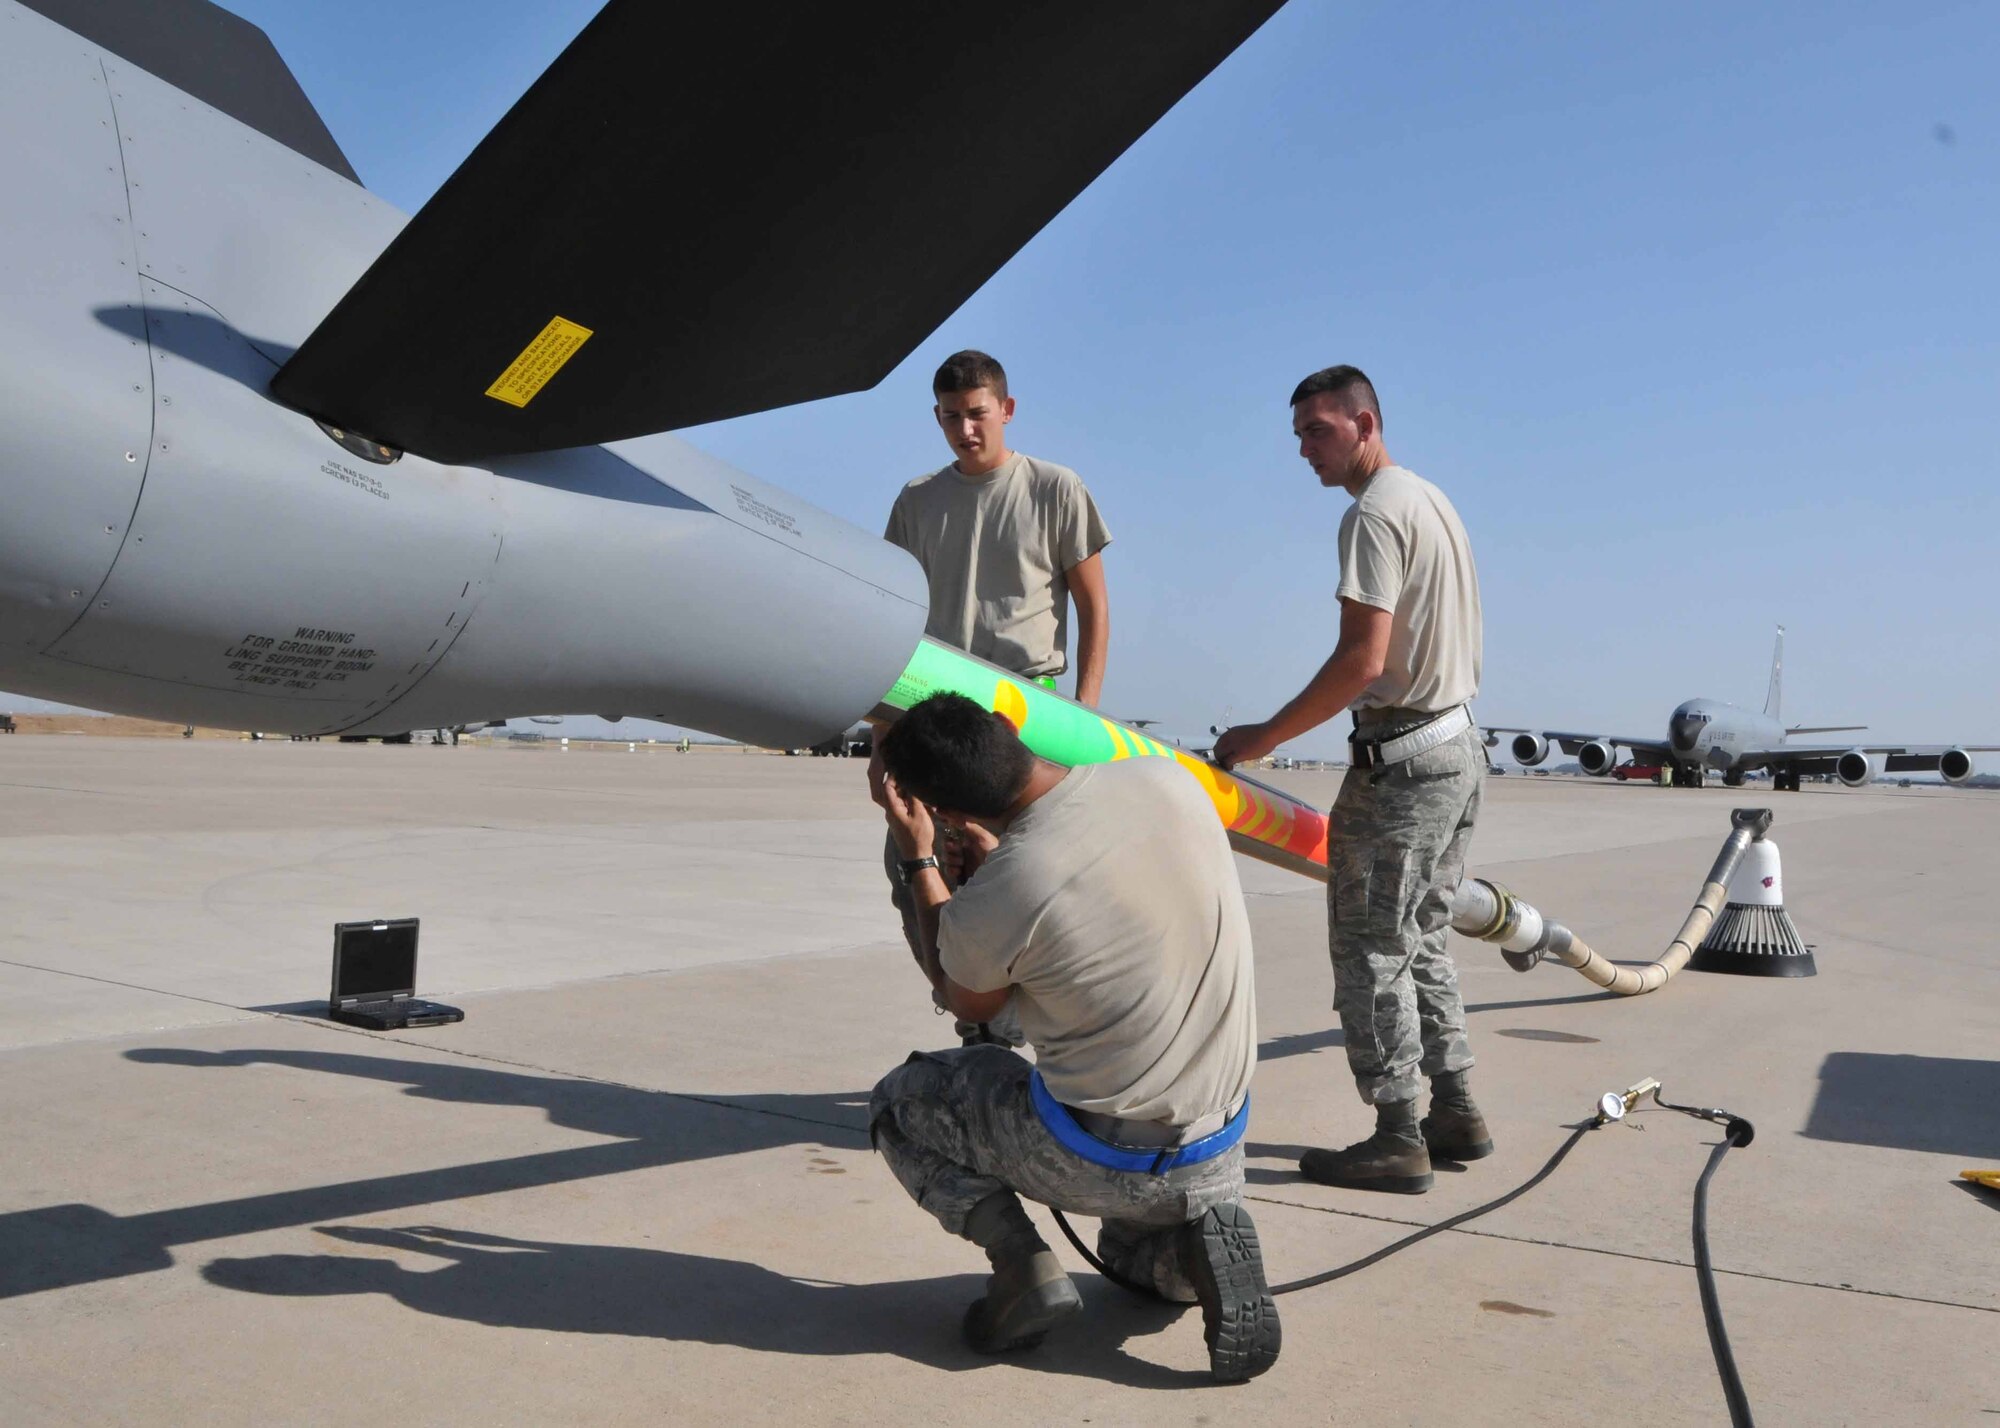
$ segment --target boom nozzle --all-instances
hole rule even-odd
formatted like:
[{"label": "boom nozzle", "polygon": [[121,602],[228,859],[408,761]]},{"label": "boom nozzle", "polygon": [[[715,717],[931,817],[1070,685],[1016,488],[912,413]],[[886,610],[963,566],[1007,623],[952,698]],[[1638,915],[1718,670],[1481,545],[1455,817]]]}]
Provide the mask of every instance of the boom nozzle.
[{"label": "boom nozzle", "polygon": [[1731,819],[1733,828],[1749,831],[1754,839],[1762,839],[1768,832],[1774,820],[1774,811],[1769,808],[1739,808],[1732,811]]}]

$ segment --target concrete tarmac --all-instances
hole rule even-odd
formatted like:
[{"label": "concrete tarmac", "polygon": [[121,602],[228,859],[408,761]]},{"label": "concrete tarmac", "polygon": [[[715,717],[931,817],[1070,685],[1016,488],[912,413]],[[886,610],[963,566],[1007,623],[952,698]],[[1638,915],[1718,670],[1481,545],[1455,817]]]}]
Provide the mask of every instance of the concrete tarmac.
[{"label": "concrete tarmac", "polygon": [[[0,1423],[966,1423],[1714,1423],[1726,1420],[1691,1269],[1690,1198],[1717,1129],[1655,1109],[1587,1135],[1552,1178],[1516,1203],[1338,1282],[1281,1299],[1286,1347],[1273,1372],[1245,1386],[1209,1385],[1198,1313],[1132,1301],[1046,1232],[1075,1271],[1089,1312],[1034,1353],[989,1361],[960,1346],[958,1315],[980,1289],[984,1260],[913,1207],[866,1145],[865,1092],[911,1049],[950,1042],[897,935],[860,763],[737,754],[13,737],[0,755]],[[1485,945],[1455,942],[1496,1156],[1440,1175],[1423,1198],[1332,1191],[1296,1176],[1297,1152],[1366,1133],[1333,1020],[1320,886],[1244,861],[1256,943],[1261,1036],[1249,1191],[1274,1281],[1329,1269],[1520,1185],[1608,1090],[1657,1075],[1673,1100],[1731,1107],[1758,1127],[1714,1178],[1709,1221],[1722,1307],[1751,1402],[1765,1423],[1976,1423],[2000,1413],[2000,1197],[1956,1180],[1961,1167],[2000,1166],[2000,957],[1991,928],[2000,861],[2000,796],[1940,789],[1685,790],[1495,777],[1471,860],[1618,959],[1650,960],[1679,923],[1740,802],[1775,806],[1789,906],[1820,967],[1812,980],[1683,974],[1649,997],[1613,999],[1559,966],[1516,975]],[[462,1025],[373,1035],[324,1020],[333,922],[375,915],[423,918],[420,994],[464,1007]],[[1338,775],[1272,776],[1324,805]]]}]

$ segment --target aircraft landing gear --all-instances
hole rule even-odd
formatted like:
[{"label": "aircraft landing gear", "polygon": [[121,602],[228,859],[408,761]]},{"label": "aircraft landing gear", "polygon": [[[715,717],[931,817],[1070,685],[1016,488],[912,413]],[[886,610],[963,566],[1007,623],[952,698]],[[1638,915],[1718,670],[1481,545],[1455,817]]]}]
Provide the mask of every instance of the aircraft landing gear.
[{"label": "aircraft landing gear", "polygon": [[1742,787],[1746,780],[1745,771],[1733,769],[1725,771],[1723,778],[1724,785],[1731,788]]},{"label": "aircraft landing gear", "polygon": [[1673,771],[1673,787],[1698,788],[1705,786],[1705,770],[1698,766],[1675,764]]},{"label": "aircraft landing gear", "polygon": [[1783,791],[1796,792],[1800,791],[1800,775],[1795,771],[1783,769],[1775,769],[1772,775],[1773,791]]}]

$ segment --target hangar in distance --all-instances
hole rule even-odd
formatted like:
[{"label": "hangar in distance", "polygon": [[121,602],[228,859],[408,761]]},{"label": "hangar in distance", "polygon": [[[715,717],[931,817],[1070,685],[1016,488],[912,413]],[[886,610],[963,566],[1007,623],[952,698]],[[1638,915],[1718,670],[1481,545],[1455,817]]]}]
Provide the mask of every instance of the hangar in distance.
[{"label": "hangar in distance", "polygon": [[1692,698],[1678,705],[1669,717],[1665,739],[1582,732],[1489,726],[1484,730],[1488,748],[1497,746],[1502,735],[1513,734],[1509,749],[1521,764],[1532,767],[1544,762],[1553,746],[1574,757],[1585,774],[1605,777],[1617,766],[1619,749],[1670,770],[1674,787],[1701,787],[1710,771],[1719,772],[1726,786],[1740,786],[1751,772],[1769,769],[1775,790],[1798,791],[1802,776],[1832,774],[1849,787],[1861,787],[1881,773],[1936,772],[1949,784],[1962,783],[1973,774],[1972,753],[2000,750],[1995,745],[1788,744],[1792,735],[1862,732],[1861,726],[1785,726],[1780,715],[1784,629],[1778,628],[1767,697],[1762,713],[1712,698]]}]

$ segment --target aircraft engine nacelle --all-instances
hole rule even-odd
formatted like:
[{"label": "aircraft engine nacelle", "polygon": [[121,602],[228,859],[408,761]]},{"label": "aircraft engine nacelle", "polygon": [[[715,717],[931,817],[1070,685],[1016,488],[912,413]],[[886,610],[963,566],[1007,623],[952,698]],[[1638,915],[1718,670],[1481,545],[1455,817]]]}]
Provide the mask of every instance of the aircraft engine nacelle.
[{"label": "aircraft engine nacelle", "polygon": [[1616,750],[1614,746],[1602,741],[1594,740],[1585,744],[1579,749],[1577,757],[1579,766],[1585,774],[1600,778],[1610,773],[1616,762]]},{"label": "aircraft engine nacelle", "polygon": [[1541,764],[1546,758],[1550,749],[1549,741],[1541,735],[1523,732],[1516,735],[1511,743],[1511,753],[1518,763],[1524,766],[1531,767]]},{"label": "aircraft engine nacelle", "polygon": [[1938,772],[1945,783],[1954,785],[1961,784],[1971,776],[1973,767],[1971,756],[1964,749],[1955,747],[1946,750],[1939,758]]},{"label": "aircraft engine nacelle", "polygon": [[1855,749],[1842,754],[1835,763],[1835,772],[1841,783],[1850,788],[1861,787],[1871,782],[1875,775],[1874,763],[1864,750]]}]

